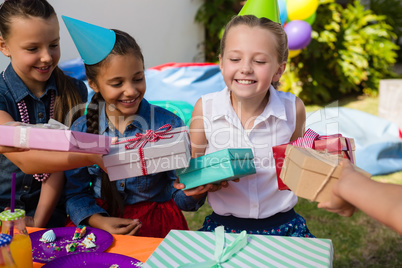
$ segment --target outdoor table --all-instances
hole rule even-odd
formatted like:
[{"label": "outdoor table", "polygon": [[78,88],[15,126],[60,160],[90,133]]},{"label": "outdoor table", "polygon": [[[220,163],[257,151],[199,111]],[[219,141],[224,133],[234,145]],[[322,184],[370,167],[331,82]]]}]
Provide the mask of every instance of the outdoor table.
[{"label": "outdoor table", "polygon": [[[141,262],[145,262],[148,258],[163,240],[162,238],[154,238],[134,236],[118,235],[112,235],[114,239],[113,243],[111,245],[105,252],[116,253],[132,257],[141,261]],[[44,229],[42,228],[33,228],[27,227],[27,231],[30,233]],[[45,264],[41,263],[33,262],[33,267],[36,268],[41,267]]]}]

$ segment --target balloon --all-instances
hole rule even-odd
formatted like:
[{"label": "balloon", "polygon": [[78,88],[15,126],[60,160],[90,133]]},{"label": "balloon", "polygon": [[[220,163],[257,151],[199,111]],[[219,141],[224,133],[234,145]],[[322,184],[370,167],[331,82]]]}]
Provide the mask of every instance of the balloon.
[{"label": "balloon", "polygon": [[289,50],[289,56],[287,57],[291,58],[295,57],[300,54],[302,50]]},{"label": "balloon", "polygon": [[304,21],[300,20],[293,20],[286,24],[286,28],[285,26],[284,29],[287,35],[288,39],[288,46],[290,50],[297,50],[302,49],[307,46],[310,42],[312,38],[311,36],[312,30],[312,29],[311,25]]},{"label": "balloon", "polygon": [[287,3],[287,7],[288,19],[291,20],[303,20],[309,18],[316,10],[318,6],[319,2],[318,0],[288,0]]},{"label": "balloon", "polygon": [[283,26],[286,21],[288,17],[286,4],[285,0],[278,0],[279,9],[280,17],[281,24],[282,24]]},{"label": "balloon", "polygon": [[306,19],[303,20],[305,21],[311,25],[313,24],[316,18],[316,12],[314,12],[313,15],[312,15]]}]

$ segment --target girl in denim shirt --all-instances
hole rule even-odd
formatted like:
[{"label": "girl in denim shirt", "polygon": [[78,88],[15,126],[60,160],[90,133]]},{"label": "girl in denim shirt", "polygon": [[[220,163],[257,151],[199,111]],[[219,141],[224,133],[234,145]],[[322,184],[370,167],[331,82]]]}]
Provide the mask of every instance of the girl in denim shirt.
[{"label": "girl in denim shirt", "polygon": [[[6,57],[10,58],[10,64],[0,75],[0,124],[16,121],[33,124],[42,123],[47,123],[49,119],[53,118],[68,125],[81,114],[70,114],[69,110],[87,101],[87,90],[84,83],[66,76],[57,66],[60,56],[58,19],[52,6],[44,0],[7,0],[0,7],[0,50]],[[24,150],[2,147],[0,158],[0,210],[4,209],[10,205],[11,183],[12,173],[16,173],[16,207],[26,210],[27,226],[46,227],[64,226],[66,216],[63,202],[58,203],[64,183],[64,170],[95,163],[102,163],[100,156],[85,154],[58,152],[41,152],[34,150]],[[12,150],[21,152],[9,152]]]},{"label": "girl in denim shirt", "polygon": [[[66,204],[67,212],[75,225],[85,224],[108,231],[113,234],[137,235],[152,237],[165,237],[171,229],[189,230],[181,210],[197,210],[204,202],[204,198],[198,200],[192,197],[188,197],[180,190],[174,189],[173,184],[176,178],[175,170],[114,181],[109,180],[108,175],[96,166],[89,166],[65,172],[67,179],[65,194],[67,199]],[[115,39],[112,49],[106,51],[104,56],[99,56],[98,62],[85,65],[89,86],[96,92],[88,108],[88,113],[73,123],[72,129],[78,131],[98,134],[121,138],[132,136],[150,129],[156,130],[166,124],[170,124],[173,128],[184,126],[183,121],[172,113],[162,108],[149,104],[143,97],[146,90],[146,84],[144,70],[144,59],[140,48],[134,39],[126,33],[118,30],[110,30],[99,27],[105,31],[102,38],[112,33],[111,38]],[[84,62],[89,62],[84,47],[77,40],[80,34],[86,35],[69,28],[68,20],[78,21],[70,18],[63,18],[70,33]],[[93,25],[80,22],[84,25]]]}]

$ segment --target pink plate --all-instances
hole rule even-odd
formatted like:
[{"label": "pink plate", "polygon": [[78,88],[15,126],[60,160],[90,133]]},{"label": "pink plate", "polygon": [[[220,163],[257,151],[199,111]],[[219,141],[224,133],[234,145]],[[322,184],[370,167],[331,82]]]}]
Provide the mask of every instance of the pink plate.
[{"label": "pink plate", "polygon": [[66,256],[58,258],[44,265],[43,268],[68,268],[75,267],[73,268],[88,267],[92,267],[101,268],[103,267],[108,268],[115,263],[119,268],[128,267],[141,267],[143,263],[138,260],[124,255],[113,253],[104,253],[100,252],[98,253],[84,253]]},{"label": "pink plate", "polygon": [[[68,255],[74,255],[78,253],[88,252],[92,253],[97,252],[102,252],[109,248],[113,241],[113,236],[109,233],[103,230],[91,227],[87,227],[86,233],[82,239],[76,240],[72,240],[76,227],[61,227],[59,228],[52,228],[56,236],[56,240],[52,243],[45,243],[38,240],[44,235],[42,234],[51,229],[47,229],[31,233],[30,235],[32,246],[32,253],[34,262],[45,263],[49,262],[57,258],[62,257]],[[86,235],[91,233],[95,234],[96,239],[94,243],[95,243],[97,247],[91,248],[85,248],[81,243],[84,239]],[[76,248],[74,252],[67,252],[65,248],[67,244],[73,243],[75,242],[79,244]],[[57,246],[60,250],[55,250],[53,246]]]}]

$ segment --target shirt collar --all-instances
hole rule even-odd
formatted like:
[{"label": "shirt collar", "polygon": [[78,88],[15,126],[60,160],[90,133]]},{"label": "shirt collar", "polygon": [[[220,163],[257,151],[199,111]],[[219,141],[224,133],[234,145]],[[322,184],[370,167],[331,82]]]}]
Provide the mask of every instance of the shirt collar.
[{"label": "shirt collar", "polygon": [[[269,94],[270,94],[268,103],[262,113],[259,117],[262,120],[268,119],[271,116],[277,117],[278,119],[287,120],[286,111],[284,104],[280,98],[276,89],[271,85],[269,89]],[[219,118],[228,116],[232,113],[234,113],[230,98],[230,91],[227,87],[219,93],[218,98],[221,98],[223,100],[220,104],[213,107],[212,116],[212,120],[218,120]]]},{"label": "shirt collar", "polygon": [[270,94],[268,103],[260,116],[260,117],[263,121],[271,116],[277,117],[279,119],[287,121],[286,110],[285,105],[279,96],[278,91],[271,85],[269,90]]},{"label": "shirt collar", "polygon": [[[19,76],[17,74],[13,68],[11,63],[3,73],[5,82],[11,93],[16,102],[19,102],[27,96],[29,95],[34,99],[39,100],[39,98],[34,95],[26,86]],[[55,90],[57,96],[58,92],[57,91],[56,81],[54,76],[53,73],[47,82],[44,95],[48,94],[49,90]]]},{"label": "shirt collar", "polygon": [[[136,118],[129,124],[138,129],[141,133],[145,132],[144,126],[151,126],[150,105],[148,101],[144,99],[143,98],[138,109]],[[107,120],[105,108],[106,106],[104,102],[102,102],[100,109],[101,110],[101,114],[99,123],[100,127],[100,134],[102,135],[109,130],[113,132],[108,123],[108,120]]]}]

